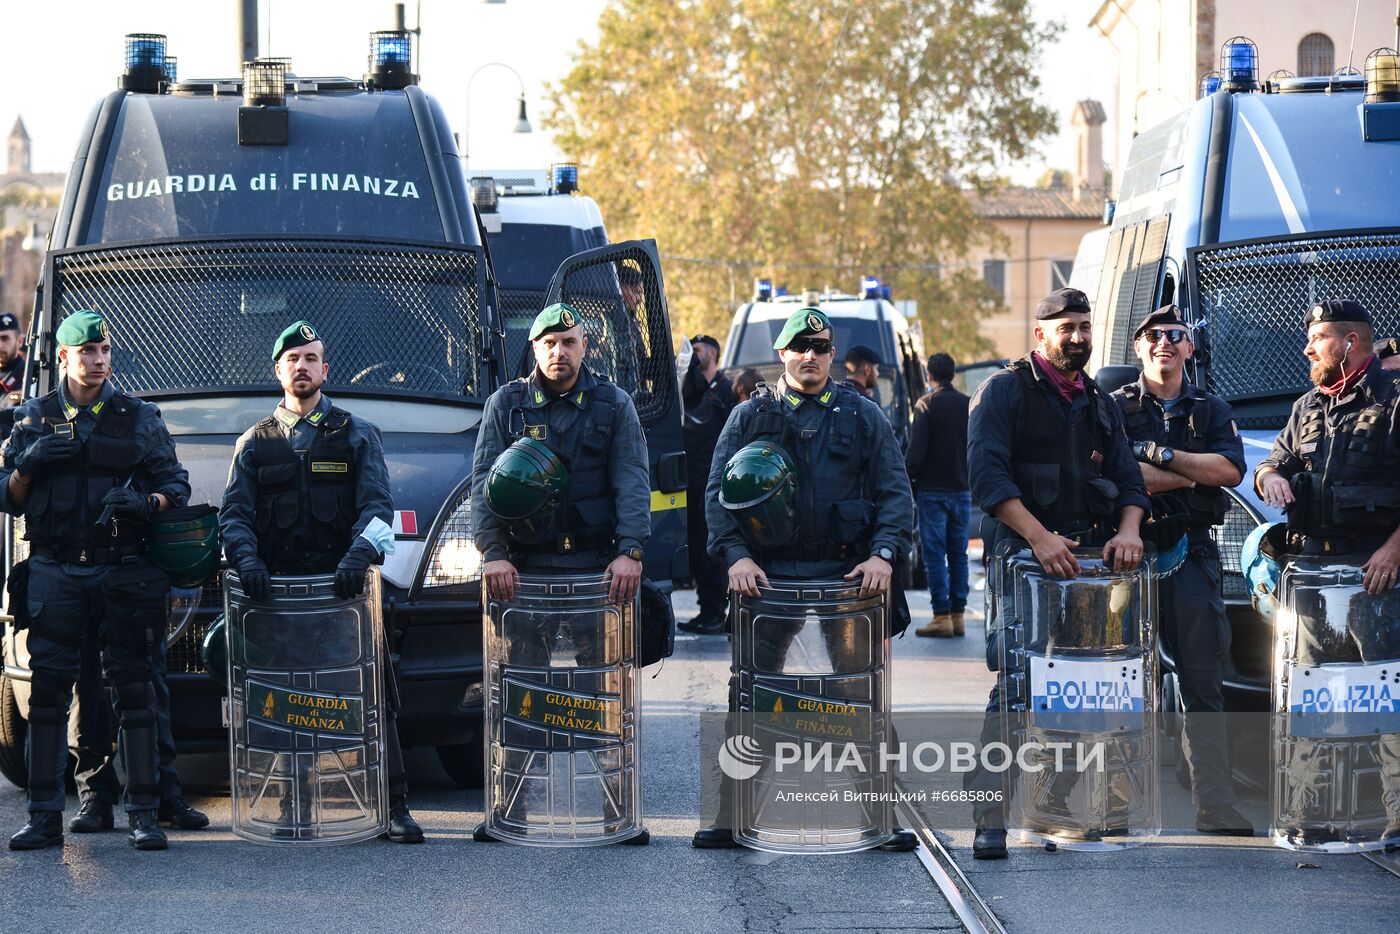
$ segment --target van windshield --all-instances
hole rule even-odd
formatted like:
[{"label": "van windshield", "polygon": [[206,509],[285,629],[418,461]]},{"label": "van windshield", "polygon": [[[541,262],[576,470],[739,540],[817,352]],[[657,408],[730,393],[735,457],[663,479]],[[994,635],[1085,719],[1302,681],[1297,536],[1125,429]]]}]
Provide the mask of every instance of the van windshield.
[{"label": "van windshield", "polygon": [[66,316],[80,309],[98,309],[110,324],[114,373],[127,391],[144,396],[195,394],[213,389],[278,390],[270,356],[274,341],[288,325],[303,318],[312,322],[325,341],[332,385],[342,392],[462,401],[483,399],[487,389],[479,362],[482,337],[477,309],[481,274],[478,249],[309,240],[239,240],[54,251],[50,334]]},{"label": "van windshield", "polygon": [[[730,366],[751,366],[776,362],[778,357],[773,345],[784,326],[786,318],[774,318],[766,320],[746,320]],[[839,374],[845,352],[855,345],[863,345],[877,352],[882,357],[881,364],[892,365],[897,361],[885,358],[889,355],[882,334],[882,324],[875,320],[834,316],[829,316],[833,327],[836,351],[833,370]]]}]

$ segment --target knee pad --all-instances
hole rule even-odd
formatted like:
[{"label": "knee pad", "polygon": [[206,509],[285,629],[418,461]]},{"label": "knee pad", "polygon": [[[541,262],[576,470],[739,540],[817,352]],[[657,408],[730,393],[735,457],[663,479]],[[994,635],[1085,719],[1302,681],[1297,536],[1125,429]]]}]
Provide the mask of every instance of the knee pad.
[{"label": "knee pad", "polygon": [[139,671],[120,672],[113,676],[113,686],[116,693],[118,706],[125,716],[126,711],[146,710],[153,701],[153,694],[148,673]]},{"label": "knee pad", "polygon": [[71,701],[72,683],[62,677],[46,671],[33,671],[31,681],[31,708],[48,708],[60,710],[66,709]]}]

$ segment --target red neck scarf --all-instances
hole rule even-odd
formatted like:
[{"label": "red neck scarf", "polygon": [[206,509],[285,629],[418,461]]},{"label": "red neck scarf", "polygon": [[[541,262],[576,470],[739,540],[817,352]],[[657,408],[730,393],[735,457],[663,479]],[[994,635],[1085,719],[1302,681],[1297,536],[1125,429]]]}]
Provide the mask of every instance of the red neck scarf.
[{"label": "red neck scarf", "polygon": [[1073,379],[1067,377],[1042,356],[1039,351],[1035,351],[1031,356],[1041,371],[1067,403],[1072,404],[1076,395],[1084,391],[1082,372],[1076,372]]},{"label": "red neck scarf", "polygon": [[1373,354],[1357,368],[1350,373],[1346,373],[1343,368],[1344,375],[1341,379],[1330,385],[1318,387],[1319,391],[1326,396],[1333,397],[1345,394],[1353,389],[1360,383],[1367,373],[1374,356]]}]

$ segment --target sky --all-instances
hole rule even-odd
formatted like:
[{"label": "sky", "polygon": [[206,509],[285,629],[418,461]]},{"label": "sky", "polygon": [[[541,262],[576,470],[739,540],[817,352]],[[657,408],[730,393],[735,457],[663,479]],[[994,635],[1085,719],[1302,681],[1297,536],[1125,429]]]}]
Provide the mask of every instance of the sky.
[{"label": "sky", "polygon": [[[114,86],[121,69],[126,32],[154,32],[168,35],[168,54],[178,56],[180,77],[224,77],[238,74],[238,0],[44,0],[4,5],[8,79],[0,88],[0,133],[7,133],[20,114],[32,139],[33,167],[36,171],[67,172],[80,131],[92,107]],[[596,41],[598,16],[610,0],[507,0],[503,4],[472,0],[408,0],[407,25],[412,28],[420,11],[423,32],[418,49],[422,86],[441,101],[457,134],[466,134],[472,168],[541,168],[564,157],[542,126],[544,87],[566,75],[580,43]],[[365,70],[369,32],[393,26],[390,0],[259,0],[260,54],[292,57],[294,71],[303,75],[361,75]],[[1042,99],[1054,108],[1067,130],[1069,110],[1077,99],[1097,96],[1111,111],[1111,49],[1086,26],[1101,0],[1032,0],[1037,19],[1064,19],[1069,27],[1041,62]],[[1073,168],[1073,137],[1066,131],[1045,146],[1038,157],[1005,169],[1016,183],[1031,184],[1048,167]],[[522,83],[533,133],[513,134]]]}]

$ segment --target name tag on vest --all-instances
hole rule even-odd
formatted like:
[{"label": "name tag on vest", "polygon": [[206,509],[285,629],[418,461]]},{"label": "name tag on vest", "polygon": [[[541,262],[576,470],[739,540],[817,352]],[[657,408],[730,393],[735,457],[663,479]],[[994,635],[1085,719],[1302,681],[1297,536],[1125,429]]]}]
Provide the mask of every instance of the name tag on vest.
[{"label": "name tag on vest", "polygon": [[348,473],[349,463],[341,462],[312,461],[310,465],[311,473],[332,473],[341,474]]}]

